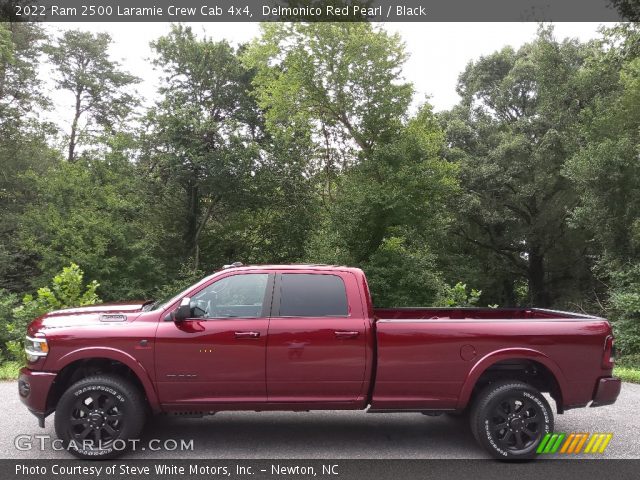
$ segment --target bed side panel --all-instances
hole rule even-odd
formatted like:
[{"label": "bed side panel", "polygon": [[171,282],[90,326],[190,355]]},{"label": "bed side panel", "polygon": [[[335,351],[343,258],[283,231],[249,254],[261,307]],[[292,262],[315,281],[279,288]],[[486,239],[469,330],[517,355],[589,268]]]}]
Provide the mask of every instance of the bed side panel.
[{"label": "bed side panel", "polygon": [[586,320],[568,319],[540,320],[378,320],[376,327],[378,348],[376,381],[373,392],[372,407],[382,409],[457,409],[461,392],[474,366],[482,362],[482,370],[491,363],[490,358],[505,360],[504,350],[519,350],[513,355],[521,359],[529,351],[532,358],[552,366],[560,378],[564,406],[585,404],[591,399],[597,379],[604,374],[601,364],[604,339],[611,332],[608,323],[601,319]]}]

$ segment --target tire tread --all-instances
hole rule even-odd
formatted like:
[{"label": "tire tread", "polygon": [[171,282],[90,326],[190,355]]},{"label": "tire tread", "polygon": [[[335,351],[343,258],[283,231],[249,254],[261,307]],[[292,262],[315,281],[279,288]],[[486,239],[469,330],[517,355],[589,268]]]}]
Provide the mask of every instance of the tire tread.
[{"label": "tire tread", "polygon": [[500,455],[491,448],[480,434],[479,429],[480,425],[484,418],[484,411],[487,407],[498,395],[511,390],[525,390],[538,395],[541,399],[543,404],[548,411],[551,431],[553,431],[553,413],[547,401],[541,393],[531,385],[521,381],[513,380],[503,380],[491,384],[480,391],[472,405],[470,412],[470,425],[472,433],[477,442],[486,450],[496,458],[508,460],[519,459],[529,459],[536,456],[535,450],[530,454],[522,456],[510,455],[507,457]]},{"label": "tire tread", "polygon": [[[98,374],[86,377],[76,382],[68,387],[61,397],[56,408],[56,413],[54,421],[55,430],[58,438],[62,439],[66,447],[70,441],[66,432],[67,427],[66,419],[58,413],[67,408],[67,403],[74,400],[73,392],[80,388],[92,385],[100,384],[109,386],[117,390],[124,395],[131,405],[127,407],[130,413],[125,421],[129,422],[127,438],[134,438],[138,436],[142,430],[145,422],[146,413],[145,406],[146,402],[143,394],[133,383],[117,375],[109,374]],[[113,450],[112,452],[97,456],[88,456],[81,453],[72,448],[68,448],[68,451],[79,458],[88,459],[103,459],[114,458],[124,453],[127,449],[121,450]]]}]

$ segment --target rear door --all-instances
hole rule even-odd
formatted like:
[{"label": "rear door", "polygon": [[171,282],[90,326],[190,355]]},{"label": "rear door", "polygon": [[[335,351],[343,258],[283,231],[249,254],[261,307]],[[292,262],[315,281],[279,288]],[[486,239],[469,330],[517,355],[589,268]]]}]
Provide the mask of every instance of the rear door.
[{"label": "rear door", "polygon": [[[348,272],[332,272],[310,273],[284,272],[276,275],[272,313],[269,324],[267,347],[267,393],[269,402],[354,402],[362,394],[366,363],[366,339],[365,320],[355,276]],[[354,293],[347,296],[347,291]]]}]

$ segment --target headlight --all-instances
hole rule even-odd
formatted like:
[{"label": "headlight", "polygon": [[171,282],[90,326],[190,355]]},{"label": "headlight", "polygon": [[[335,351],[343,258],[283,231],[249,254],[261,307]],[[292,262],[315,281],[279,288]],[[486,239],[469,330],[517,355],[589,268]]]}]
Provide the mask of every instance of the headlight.
[{"label": "headlight", "polygon": [[25,350],[27,358],[29,362],[34,362],[40,357],[45,357],[48,353],[49,349],[47,341],[43,336],[39,336],[35,338],[27,336],[25,340]]}]

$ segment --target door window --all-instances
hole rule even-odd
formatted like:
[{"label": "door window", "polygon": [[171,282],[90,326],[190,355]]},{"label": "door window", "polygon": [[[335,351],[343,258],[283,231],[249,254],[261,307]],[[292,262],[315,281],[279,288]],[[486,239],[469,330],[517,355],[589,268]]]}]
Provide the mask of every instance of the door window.
[{"label": "door window", "polygon": [[192,318],[231,318],[235,317],[244,318],[253,318],[262,317],[265,300],[269,274],[243,274],[226,277],[210,285],[192,297],[190,306]]},{"label": "door window", "polygon": [[303,317],[344,316],[348,315],[347,297],[344,282],[339,276],[323,274],[281,274],[279,317]]}]

